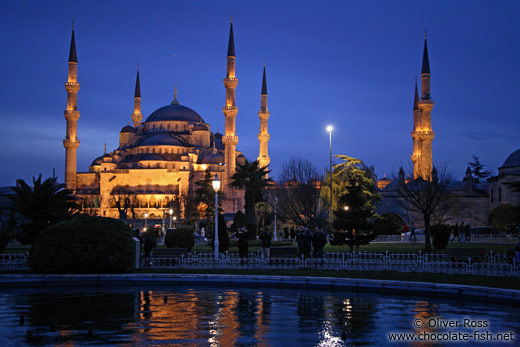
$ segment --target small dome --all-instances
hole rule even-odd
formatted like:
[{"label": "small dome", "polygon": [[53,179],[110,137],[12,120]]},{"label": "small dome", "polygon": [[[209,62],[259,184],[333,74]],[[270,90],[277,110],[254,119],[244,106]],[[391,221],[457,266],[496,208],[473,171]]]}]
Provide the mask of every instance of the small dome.
[{"label": "small dome", "polygon": [[192,131],[209,131],[208,127],[205,125],[201,123],[196,123],[198,124],[195,124]]},{"label": "small dome", "polygon": [[185,106],[177,104],[171,104],[158,109],[151,114],[146,120],[146,122],[163,121],[177,121],[200,122],[204,122],[201,116],[193,110]]},{"label": "small dome", "polygon": [[129,125],[128,125],[124,127],[123,127],[120,132],[121,133],[134,133],[136,132],[135,128]]},{"label": "small dome", "polygon": [[391,183],[392,183],[392,180],[385,177],[387,176],[385,174],[383,178],[378,180],[377,182],[377,186],[379,189],[383,189]]},{"label": "small dome", "polygon": [[520,166],[520,149],[517,150],[511,154],[509,156],[505,161],[502,167],[509,167]]},{"label": "small dome", "polygon": [[159,145],[166,146],[185,146],[178,138],[168,135],[167,135],[161,134],[163,135],[158,135],[147,138],[138,145],[141,146],[161,146]]}]

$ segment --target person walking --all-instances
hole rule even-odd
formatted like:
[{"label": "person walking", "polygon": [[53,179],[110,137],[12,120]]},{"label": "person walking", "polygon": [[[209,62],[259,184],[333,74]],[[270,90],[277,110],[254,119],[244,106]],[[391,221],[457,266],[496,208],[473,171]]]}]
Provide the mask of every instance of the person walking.
[{"label": "person walking", "polygon": [[302,233],[301,240],[302,245],[301,245],[303,257],[303,260],[310,258],[311,249],[312,241],[312,234],[308,228],[304,228]]},{"label": "person walking", "polygon": [[466,242],[470,243],[471,241],[470,229],[470,225],[468,222],[464,227],[464,237]]},{"label": "person walking", "polygon": [[312,239],[313,253],[313,257],[316,258],[322,258],[323,256],[323,249],[327,242],[325,234],[323,230],[316,227]]},{"label": "person walking", "polygon": [[245,228],[240,228],[237,233],[238,242],[239,254],[240,260],[242,265],[247,262],[248,254],[248,237]]},{"label": "person walking", "polygon": [[416,228],[414,224],[414,222],[412,222],[410,230],[411,234],[410,232],[410,242],[412,241],[412,237],[416,243],[417,241],[416,232]]},{"label": "person walking", "polygon": [[457,238],[457,242],[460,243],[460,234],[463,227],[463,223],[459,223],[461,224],[456,224],[454,231],[454,235],[453,242],[455,238]]},{"label": "person walking", "polygon": [[261,239],[261,243],[262,255],[263,260],[269,261],[270,254],[270,250],[272,237],[270,233],[266,230],[265,230],[259,235],[259,239]]}]

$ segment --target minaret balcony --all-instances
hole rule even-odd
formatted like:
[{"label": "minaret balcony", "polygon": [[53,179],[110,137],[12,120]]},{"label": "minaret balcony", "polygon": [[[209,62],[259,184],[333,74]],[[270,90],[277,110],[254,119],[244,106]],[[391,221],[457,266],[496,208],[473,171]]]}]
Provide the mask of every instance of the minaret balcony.
[{"label": "minaret balcony", "polygon": [[238,108],[234,106],[224,106],[223,108],[223,112],[226,117],[236,117],[236,116],[238,112]]},{"label": "minaret balcony", "polygon": [[77,82],[67,82],[65,83],[66,91],[69,92],[78,92],[80,88],[80,84]]},{"label": "minaret balcony", "polygon": [[260,142],[265,141],[269,141],[270,137],[270,134],[268,133],[259,133],[258,135],[258,139]]},{"label": "minaret balcony", "polygon": [[65,119],[68,121],[76,121],[78,120],[80,116],[80,112],[77,110],[65,110],[64,113]]},{"label": "minaret balcony", "polygon": [[238,79],[229,77],[227,77],[223,79],[224,85],[226,89],[236,89],[238,81]]},{"label": "minaret balcony", "polygon": [[225,135],[227,136],[223,136],[222,140],[223,144],[227,146],[227,145],[231,145],[236,146],[238,142],[238,136],[229,136]]},{"label": "minaret balcony", "polygon": [[258,114],[259,114],[259,118],[262,120],[267,120],[269,118],[270,114],[270,112],[268,111],[259,111]]},{"label": "minaret balcony", "polygon": [[66,149],[76,149],[78,148],[80,143],[79,139],[75,138],[77,139],[65,139],[63,140],[63,144]]}]

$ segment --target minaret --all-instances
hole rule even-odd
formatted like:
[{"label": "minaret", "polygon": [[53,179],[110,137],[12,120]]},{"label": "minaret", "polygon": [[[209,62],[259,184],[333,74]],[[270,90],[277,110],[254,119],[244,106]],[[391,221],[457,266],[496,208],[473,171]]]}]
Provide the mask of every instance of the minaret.
[{"label": "minaret", "polygon": [[[270,136],[268,132],[268,119],[270,115],[267,104],[267,99],[266,70],[265,63],[264,61],[263,77],[262,81],[261,96],[261,110],[258,112],[260,120],[260,131],[258,135],[259,145],[259,155],[258,159],[259,167],[269,167],[270,159],[268,155],[268,143]],[[266,179],[268,176],[266,174]]]},{"label": "minaret", "polygon": [[418,106],[419,98],[418,93],[417,78],[416,76],[415,83],[415,91],[413,107],[413,129],[411,133],[413,141],[413,153],[411,157],[413,164],[414,179],[419,177],[419,163],[421,156],[421,143],[419,138],[419,134],[421,125],[421,113]]},{"label": "minaret", "polygon": [[68,96],[67,103],[67,108],[64,113],[65,118],[67,122],[66,129],[66,136],[63,142],[66,151],[65,174],[65,180],[66,188],[75,191],[77,187],[77,150],[80,142],[77,138],[77,124],[80,114],[77,108],[77,95],[80,85],[77,81],[77,58],[75,42],[74,27],[74,23],[72,29],[72,33],[68,65],[68,80],[65,85]]},{"label": "minaret", "polygon": [[238,110],[235,103],[235,91],[238,81],[235,76],[235,53],[233,31],[232,18],[231,16],[231,21],[227,57],[227,75],[223,80],[226,91],[226,103],[223,109],[223,111],[225,118],[225,132],[222,141],[225,147],[225,165],[223,181],[224,192],[228,198],[232,198],[230,189],[228,185],[236,169],[236,160],[235,156],[236,146],[238,142],[238,138],[235,134],[235,120]]},{"label": "minaret", "polygon": [[137,72],[135,88],[134,101],[134,111],[132,115],[133,125],[134,128],[138,127],[141,123],[142,119],[141,108],[141,99],[140,84],[139,69],[139,65],[137,65]]},{"label": "minaret", "polygon": [[426,31],[425,34],[425,38],[423,56],[421,79],[421,99],[418,103],[418,107],[421,115],[420,118],[420,128],[417,130],[420,143],[420,156],[417,173],[414,169],[414,178],[421,177],[424,179],[430,179],[433,167],[432,162],[432,142],[435,134],[432,129],[431,120],[431,114],[434,104],[433,100],[431,100],[430,87],[430,70],[427,44]]}]

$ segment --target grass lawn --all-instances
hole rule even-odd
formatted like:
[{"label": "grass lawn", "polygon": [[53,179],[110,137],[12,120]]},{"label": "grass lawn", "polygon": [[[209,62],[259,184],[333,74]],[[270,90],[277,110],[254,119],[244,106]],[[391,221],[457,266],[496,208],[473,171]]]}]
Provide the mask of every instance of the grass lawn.
[{"label": "grass lawn", "polygon": [[327,277],[372,279],[406,281],[425,282],[480,286],[511,289],[520,289],[520,278],[500,277],[475,276],[469,275],[456,275],[429,273],[406,273],[391,271],[343,271],[307,269],[290,270],[282,269],[159,269],[155,270],[148,269],[138,271],[141,273],[161,273],[184,274],[225,274],[248,275],[292,276],[304,276]]}]

